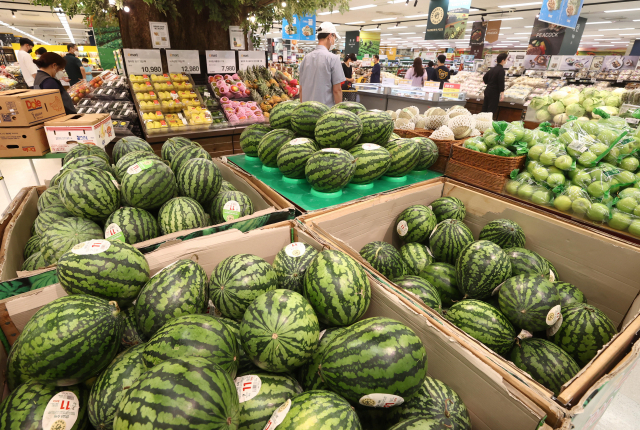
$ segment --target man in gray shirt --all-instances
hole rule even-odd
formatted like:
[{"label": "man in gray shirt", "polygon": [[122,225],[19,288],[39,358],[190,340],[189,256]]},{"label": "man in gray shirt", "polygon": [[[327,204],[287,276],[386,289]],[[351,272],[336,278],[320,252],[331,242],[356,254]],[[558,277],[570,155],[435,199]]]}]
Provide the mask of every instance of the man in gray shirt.
[{"label": "man in gray shirt", "polygon": [[342,96],[341,83],[346,80],[339,57],[329,51],[340,37],[333,24],[329,22],[324,22],[317,28],[318,46],[310,53],[305,56],[299,67],[300,85],[300,99],[302,102],[309,101],[315,101],[320,102],[330,107],[342,101]]}]

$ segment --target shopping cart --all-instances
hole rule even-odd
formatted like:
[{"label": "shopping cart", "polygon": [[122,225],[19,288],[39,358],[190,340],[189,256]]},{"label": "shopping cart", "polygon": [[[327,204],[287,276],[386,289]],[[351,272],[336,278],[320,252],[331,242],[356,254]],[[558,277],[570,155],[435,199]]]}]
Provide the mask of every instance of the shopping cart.
[{"label": "shopping cart", "polygon": [[344,100],[342,101],[349,101],[356,102],[358,98],[357,90],[353,89],[349,90],[344,90],[342,91],[343,95],[342,99]]}]

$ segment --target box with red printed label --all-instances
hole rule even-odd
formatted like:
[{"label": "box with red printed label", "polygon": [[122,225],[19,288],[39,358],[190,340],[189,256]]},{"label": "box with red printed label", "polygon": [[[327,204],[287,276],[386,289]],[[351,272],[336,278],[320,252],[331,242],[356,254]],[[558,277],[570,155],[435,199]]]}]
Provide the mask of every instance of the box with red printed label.
[{"label": "box with red printed label", "polygon": [[59,90],[35,90],[21,89],[6,91],[0,93],[0,127],[26,127],[42,123],[65,114],[64,107]]},{"label": "box with red printed label", "polygon": [[75,115],[70,115],[51,121],[45,123],[45,130],[50,147],[52,152],[67,152],[72,148],[79,143],[92,144],[104,148],[115,136],[112,121],[109,114],[77,114]]}]

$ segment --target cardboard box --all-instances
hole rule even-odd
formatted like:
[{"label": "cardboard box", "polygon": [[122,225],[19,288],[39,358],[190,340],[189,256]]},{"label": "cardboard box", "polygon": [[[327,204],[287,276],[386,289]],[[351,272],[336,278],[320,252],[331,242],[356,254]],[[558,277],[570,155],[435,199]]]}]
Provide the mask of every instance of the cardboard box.
[{"label": "cardboard box", "polygon": [[390,282],[370,266],[357,252],[366,244],[377,240],[399,245],[394,233],[396,216],[409,205],[427,204],[442,196],[452,196],[461,199],[466,206],[467,214],[464,221],[476,238],[484,225],[492,220],[504,218],[517,222],[525,231],[527,242],[526,247],[549,259],[557,269],[561,280],[574,284],[583,291],[589,303],[599,307],[621,331],[572,380],[567,382],[556,400],[551,391],[534,381],[524,372],[442,318],[432,310],[408,296],[402,298],[423,318],[425,324],[438,325],[442,331],[460,343],[546,412],[548,425],[554,428],[572,428],[590,428],[604,411],[617,391],[610,386],[622,383],[637,363],[639,345],[635,341],[640,326],[638,294],[640,290],[635,262],[640,260],[640,249],[605,235],[584,228],[576,223],[531,210],[512,201],[448,179],[443,179],[438,183],[419,185],[391,194],[380,196],[332,211],[303,215],[300,220],[315,232],[338,246],[363,263],[367,268],[384,282]]},{"label": "cardboard box", "polygon": [[110,114],[76,114],[74,115],[68,115],[45,123],[45,129],[47,138],[52,152],[67,152],[79,143],[92,144],[104,148],[115,137],[115,133]]},{"label": "cardboard box", "polygon": [[[389,317],[410,326],[422,340],[427,351],[429,375],[445,382],[459,394],[467,406],[475,430],[536,430],[544,419],[544,412],[506,382],[498,373],[487,366],[461,345],[434,326],[425,323],[424,319],[402,301],[385,286],[369,276],[372,292],[371,304],[364,318],[379,316]],[[300,241],[319,250],[333,245],[319,241],[316,236],[297,226],[295,222],[284,222],[246,233],[232,230],[216,235],[202,237],[154,251],[146,255],[152,275],[178,259],[196,258],[207,274],[212,273],[218,263],[229,256],[241,253],[249,253],[257,255],[272,263],[277,253],[285,246],[294,241]],[[4,321],[11,322],[19,333],[28,321],[39,308],[64,294],[64,290],[57,284],[1,301],[0,308],[6,308]],[[0,366],[3,365],[4,351],[0,347]],[[7,329],[7,324],[2,324],[3,331]]]},{"label": "cardboard box", "polygon": [[20,127],[0,128],[0,158],[38,156],[46,155],[50,150],[43,123],[30,127]]},{"label": "cardboard box", "polygon": [[57,117],[63,116],[65,112],[60,92],[57,90],[36,90],[22,89],[6,91],[0,93],[0,127],[25,127],[35,125]]}]

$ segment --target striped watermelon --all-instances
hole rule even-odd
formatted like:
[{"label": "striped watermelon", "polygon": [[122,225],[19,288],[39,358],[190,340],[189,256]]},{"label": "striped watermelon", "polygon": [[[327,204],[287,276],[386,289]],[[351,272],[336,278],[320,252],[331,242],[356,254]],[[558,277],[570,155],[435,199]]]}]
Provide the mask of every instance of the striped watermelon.
[{"label": "striped watermelon", "polygon": [[277,167],[277,160],[278,154],[283,145],[295,138],[295,134],[293,131],[286,129],[276,129],[264,135],[259,144],[258,149],[258,156],[264,166],[271,167]]},{"label": "striped watermelon", "polygon": [[401,139],[401,136],[400,136],[394,132],[390,134],[389,141],[398,140],[396,139]]},{"label": "striped watermelon", "polygon": [[92,144],[87,144],[79,143],[72,148],[65,154],[62,165],[64,165],[73,159],[79,157],[89,155],[97,156],[103,159],[107,163],[109,163],[109,157],[107,153],[103,149],[96,146]]},{"label": "striped watermelon", "polygon": [[398,177],[404,176],[413,170],[420,161],[420,157],[421,151],[420,146],[416,141],[409,139],[399,139],[388,143],[385,148],[390,152],[391,159],[391,163],[390,167],[385,174],[385,176]]},{"label": "striped watermelon", "polygon": [[205,212],[201,205],[195,200],[188,197],[176,197],[166,202],[160,209],[158,215],[158,223],[162,234],[165,235],[184,230],[205,227]]},{"label": "striped watermelon", "polygon": [[103,233],[101,228],[95,222],[82,218],[71,217],[52,223],[42,236],[41,241],[41,247],[42,255],[47,265],[56,264],[62,255],[77,244],[90,240],[103,238]]},{"label": "striped watermelon", "polygon": [[559,395],[562,386],[580,371],[580,366],[564,351],[553,343],[543,339],[535,338],[528,338],[530,339],[519,340],[510,353],[510,358],[516,366],[526,372],[535,380],[547,388],[553,391],[556,396]]},{"label": "striped watermelon", "polygon": [[63,203],[69,212],[75,216],[95,220],[104,220],[120,206],[120,193],[117,186],[112,182],[113,178],[109,173],[90,168],[80,168],[73,171],[64,178],[60,187],[60,196]]},{"label": "striped watermelon", "polygon": [[220,320],[211,316],[203,314],[182,315],[170,320],[155,333],[145,345],[142,356],[143,362],[148,369],[170,359],[194,356],[204,358],[219,366],[227,372],[231,378],[235,377],[238,367],[238,344],[232,331]]},{"label": "striped watermelon", "polygon": [[52,177],[49,185],[50,187],[59,186],[61,182],[64,177],[65,176],[71,172],[71,170],[61,170]]},{"label": "striped watermelon", "polygon": [[510,248],[514,247],[525,248],[525,235],[521,227],[516,222],[505,219],[499,219],[490,222],[485,225],[481,231],[479,236],[479,240],[487,240],[495,243],[502,248]]},{"label": "striped watermelon", "polygon": [[59,192],[59,187],[49,187],[39,196],[37,204],[37,209],[39,213],[43,212],[48,206],[62,205]]},{"label": "striped watermelon", "polygon": [[209,213],[214,224],[218,224],[236,220],[243,217],[248,216],[253,214],[254,210],[252,202],[246,194],[239,191],[221,191],[213,199]]},{"label": "striped watermelon", "polygon": [[427,355],[420,339],[410,328],[390,318],[375,317],[362,320],[345,329],[328,347],[324,354],[320,368],[321,377],[332,391],[341,393],[347,400],[367,406],[373,406],[377,403],[370,395],[375,393],[395,395],[407,398],[418,392],[427,375]]},{"label": "striped watermelon", "polygon": [[237,429],[239,424],[239,404],[237,392],[232,379],[227,372],[217,365],[204,358],[192,356],[167,360],[147,371],[126,391],[117,409],[113,424],[114,429],[120,430],[149,429],[178,429],[185,430],[208,429]]},{"label": "striped watermelon", "polygon": [[363,112],[358,115],[362,123],[363,132],[358,143],[371,143],[386,147],[394,128],[394,123],[390,116],[383,112]]},{"label": "striped watermelon", "polygon": [[393,280],[394,283],[405,290],[412,293],[428,306],[440,313],[442,312],[442,303],[439,291],[427,281],[421,277],[410,275],[406,275]]},{"label": "striped watermelon", "polygon": [[15,354],[9,357],[17,360],[19,371],[25,377],[42,382],[65,386],[76,384],[97,375],[109,364],[116,354],[119,346],[123,327],[123,321],[116,303],[86,295],[72,295],[59,298],[45,305],[30,319],[21,334],[19,344],[14,344]]},{"label": "striped watermelon", "polygon": [[[143,254],[131,245],[117,241],[112,242],[103,239],[85,242],[76,246],[62,256],[57,263],[57,276],[61,285],[68,294],[87,294],[107,300],[113,300],[123,309],[131,305],[138,295],[141,289],[149,279],[149,266]],[[99,250],[97,254],[94,249]]]},{"label": "striped watermelon", "polygon": [[256,365],[262,369],[273,372],[286,372],[302,365],[310,358],[316,347],[319,334],[319,325],[318,320],[309,302],[300,294],[290,290],[276,289],[259,296],[249,305],[242,319],[240,327],[240,335],[242,344],[245,351]]},{"label": "striped watermelon", "polygon": [[163,145],[161,149],[161,155],[162,159],[171,162],[174,155],[178,150],[186,146],[200,146],[198,143],[184,137],[173,137],[166,140]]},{"label": "striped watermelon", "polygon": [[328,389],[320,377],[319,369],[325,350],[337,336],[347,329],[343,327],[330,327],[320,332],[320,338],[317,344],[317,347],[310,358],[307,363],[299,368],[298,378],[305,391],[321,389]]},{"label": "striped watermelon", "polygon": [[422,270],[419,275],[426,280],[432,285],[436,287],[440,293],[442,303],[444,307],[449,307],[454,303],[462,299],[462,295],[458,287],[455,267],[451,264],[434,262]]},{"label": "striped watermelon", "polygon": [[[142,209],[127,207],[122,207],[113,212],[105,222],[105,238],[112,241],[123,241],[131,245],[156,238],[159,234],[158,225],[153,215]],[[122,232],[122,235],[117,233]]]},{"label": "striped watermelon", "polygon": [[306,138],[296,138],[284,144],[280,149],[277,156],[277,166],[281,172],[285,177],[299,179],[305,178],[305,167],[308,160],[317,150],[317,145],[312,139]]},{"label": "striped watermelon", "polygon": [[434,262],[433,257],[430,251],[426,246],[419,243],[406,243],[400,249],[400,254],[407,268],[407,274],[419,276],[422,271],[428,266]]},{"label": "striped watermelon", "polygon": [[287,102],[277,103],[269,113],[269,120],[271,127],[275,129],[281,128],[287,129],[291,129],[291,115],[294,109],[299,106],[299,102],[295,101],[285,101]]},{"label": "striped watermelon", "polygon": [[291,129],[298,135],[303,137],[314,138],[314,135],[316,124],[321,116],[330,109],[322,103],[314,101],[307,101],[296,106],[290,114]]},{"label": "striped watermelon", "polygon": [[371,289],[366,272],[356,261],[342,252],[331,250],[324,250],[314,259],[307,270],[304,280],[304,295],[312,305],[321,323],[331,326],[347,326],[352,324],[356,321],[365,313],[369,306],[371,298]]},{"label": "striped watermelon", "polygon": [[358,115],[362,113],[367,111],[366,107],[360,103],[356,102],[348,101],[345,101],[338,103],[331,107],[330,110],[345,110]]},{"label": "striped watermelon", "polygon": [[[242,151],[247,155],[255,157],[258,155],[258,146],[261,140],[268,132],[272,131],[272,128],[263,124],[252,124],[245,128],[245,130],[241,133],[239,141]],[[271,112],[270,119],[273,125],[273,110],[285,103],[279,103]],[[276,128],[288,128],[286,127],[273,127]]]},{"label": "striped watermelon", "polygon": [[161,160],[155,153],[146,151],[135,151],[126,154],[120,158],[115,166],[115,171],[114,169],[115,176],[118,181],[121,181],[128,168],[132,165],[140,161],[150,159]]},{"label": "striped watermelon", "polygon": [[221,189],[220,187],[220,192],[225,191],[238,191],[233,184],[223,179],[222,182]]},{"label": "striped watermelon", "polygon": [[438,222],[441,222],[446,219],[453,219],[463,221],[466,215],[466,209],[462,201],[455,197],[448,197],[442,197],[432,202],[430,206],[436,217]]},{"label": "striped watermelon", "polygon": [[142,336],[148,339],[169,321],[181,315],[195,314],[204,312],[207,307],[207,276],[201,266],[191,260],[180,260],[164,268],[153,276],[144,286],[140,292],[135,305],[136,324],[139,332]]},{"label": "striped watermelon", "polygon": [[556,269],[550,261],[543,257],[542,257],[546,262],[549,267],[550,271],[550,280],[553,282],[559,282],[560,280],[559,275]]},{"label": "striped watermelon", "polygon": [[178,149],[173,156],[171,161],[170,166],[176,176],[177,176],[183,164],[188,161],[194,159],[199,159],[212,160],[211,155],[206,150],[199,146],[189,146]]},{"label": "striped watermelon", "polygon": [[560,298],[556,287],[544,277],[536,274],[522,274],[509,278],[502,286],[499,292],[499,305],[501,310],[514,326],[531,332],[542,331],[548,328],[547,317],[552,308],[560,304]]},{"label": "striped watermelon", "polygon": [[513,247],[515,248],[507,248],[503,251],[509,256],[511,263],[513,276],[521,274],[536,274],[549,278],[549,268],[545,260],[539,255],[533,251],[523,248]]},{"label": "striped watermelon", "polygon": [[399,252],[391,245],[385,242],[379,241],[375,241],[367,244],[361,249],[359,253],[364,259],[370,263],[372,267],[389,279],[392,280],[405,275],[407,269]]},{"label": "striped watermelon", "polygon": [[469,244],[461,250],[456,265],[456,275],[458,287],[463,294],[464,298],[469,298],[482,299],[490,296],[495,288],[506,280],[511,276],[511,266],[510,259],[502,249],[494,243],[486,240],[481,240]]},{"label": "striped watermelon", "polygon": [[61,169],[73,171],[80,168],[92,168],[98,170],[104,171],[109,173],[113,173],[110,165],[102,158],[95,156],[84,156],[75,158],[65,165]]},{"label": "striped watermelon", "polygon": [[416,141],[420,147],[420,156],[419,161],[414,169],[419,171],[428,169],[430,167],[437,161],[439,153],[438,148],[432,140],[425,137],[415,137],[411,139]]},{"label": "striped watermelon", "polygon": [[50,228],[52,224],[58,221],[62,220],[66,218],[73,217],[73,214],[67,210],[65,206],[61,205],[56,205],[54,206],[50,206],[42,212],[37,216],[32,227],[35,234],[41,236]]},{"label": "striped watermelon", "polygon": [[40,245],[41,237],[38,235],[34,235],[29,238],[29,239],[26,244],[24,250],[24,259],[26,259],[32,255],[40,250]]},{"label": "striped watermelon", "polygon": [[421,417],[433,420],[442,424],[446,429],[457,430],[471,430],[471,421],[465,404],[455,391],[441,381],[427,376],[423,384],[417,394],[409,399],[401,406],[399,415],[401,420],[407,420],[412,418]]},{"label": "striped watermelon", "polygon": [[237,387],[253,387],[260,386],[256,392],[251,391],[249,394],[239,394],[240,398],[240,428],[247,430],[263,430],[272,415],[283,403],[297,395],[301,394],[303,391],[300,385],[293,377],[286,375],[278,375],[262,371],[252,373],[236,378],[235,382]]},{"label": "striped watermelon", "polygon": [[437,420],[427,418],[419,417],[415,417],[407,420],[402,421],[387,430],[450,430],[450,427]]},{"label": "striped watermelon", "polygon": [[221,189],[222,181],[222,176],[220,171],[213,161],[204,159],[196,158],[185,162],[176,177],[178,187],[178,191],[181,196],[189,197],[195,200],[199,203],[206,209],[208,209],[207,203],[210,202]]},{"label": "striped watermelon", "polygon": [[305,168],[305,175],[307,180],[314,190],[327,193],[336,192],[345,187],[350,181],[355,173],[356,165],[356,160],[350,153],[342,149],[334,148],[325,148],[313,154],[307,161]]},{"label": "striped watermelon", "polygon": [[351,149],[358,141],[362,133],[362,123],[356,114],[344,109],[338,109],[332,108],[318,119],[315,130],[315,139],[320,148],[341,148],[347,150]]},{"label": "striped watermelon", "polygon": [[587,300],[583,293],[578,288],[573,285],[569,283],[563,282],[554,282],[559,294],[560,298],[560,303],[562,307],[575,303],[587,303]]},{"label": "striped watermelon", "polygon": [[121,183],[121,192],[123,199],[128,205],[142,209],[151,210],[161,207],[166,202],[177,194],[177,186],[174,173],[162,160],[150,159],[148,160],[143,160],[131,166],[123,176]]},{"label": "striped watermelon", "polygon": [[461,221],[450,219],[446,219],[437,225],[430,236],[429,241],[430,249],[436,261],[452,264],[456,264],[459,255],[463,248],[474,241],[473,235],[468,227]]},{"label": "striped watermelon", "polygon": [[376,144],[367,143],[355,145],[349,152],[356,160],[356,168],[351,183],[358,184],[367,184],[372,182],[385,174],[391,164],[391,157],[388,151],[384,148]]},{"label": "striped watermelon", "polygon": [[10,392],[14,391],[19,385],[29,381],[31,379],[22,370],[20,356],[20,352],[22,341],[20,335],[11,347],[7,359],[6,369],[5,374],[7,386]]},{"label": "striped watermelon", "polygon": [[363,429],[372,430],[387,430],[394,425],[398,423],[397,412],[400,408],[381,408],[369,407],[358,404],[355,404],[355,409]]},{"label": "striped watermelon", "polygon": [[477,300],[468,299],[453,304],[446,313],[446,318],[451,322],[470,336],[478,340],[498,354],[503,355],[508,353],[511,349],[516,339],[516,333],[514,328],[506,317],[496,308],[487,303]]},{"label": "striped watermelon", "polygon": [[293,398],[290,402],[290,408],[283,421],[277,427],[278,430],[299,430],[303,429],[324,430],[362,430],[361,426],[356,413],[351,406],[344,398],[339,395],[329,391],[319,390],[311,390],[303,393]]},{"label": "striped watermelon", "polygon": [[47,267],[47,263],[45,261],[41,251],[38,251],[34,253],[24,261],[21,267],[21,271],[32,271]]},{"label": "striped watermelon", "polygon": [[234,319],[241,319],[250,304],[259,296],[278,287],[278,277],[272,266],[263,259],[257,256],[249,254],[238,254],[227,258],[218,264],[211,275],[209,286],[209,296],[216,308],[223,316]]},{"label": "striped watermelon", "polygon": [[240,323],[239,321],[227,318],[219,317],[218,320],[226,325],[229,330],[233,333],[235,339],[238,346],[238,350],[239,354],[237,361],[238,361],[238,374],[242,373],[244,374],[255,371],[262,371],[258,367],[254,365],[252,361],[246,353],[242,345],[240,334]]},{"label": "striped watermelon", "polygon": [[273,263],[273,269],[275,270],[278,280],[278,285],[284,288],[301,293],[303,290],[304,276],[309,266],[319,253],[316,249],[301,242],[295,242],[286,246],[278,252]]},{"label": "striped watermelon", "polygon": [[138,345],[118,355],[98,377],[91,388],[88,404],[88,413],[91,424],[96,428],[105,430],[113,428],[113,419],[115,415],[117,407],[125,392],[147,369],[142,359],[142,354],[146,345]]},{"label": "striped watermelon", "polygon": [[124,321],[124,326],[123,333],[121,341],[120,352],[124,351],[134,346],[144,343],[144,341],[137,328],[135,314],[135,306],[133,306],[128,308],[123,311]]},{"label": "striped watermelon", "polygon": [[549,339],[555,344],[561,348],[566,352],[582,367],[586,365],[597,353],[602,347],[610,341],[617,331],[611,320],[600,310],[592,305],[581,303],[575,303],[566,306],[561,309],[562,317],[562,323],[557,332]]},{"label": "striped watermelon", "polygon": [[153,152],[153,148],[144,140],[138,137],[132,136],[127,136],[118,140],[114,146],[112,154],[114,164],[117,164],[120,158],[124,156],[125,154],[136,151],[140,151]]},{"label": "striped watermelon", "polygon": [[408,207],[399,214],[395,221],[396,231],[401,241],[405,243],[412,243],[417,242],[422,243],[426,242],[436,225],[436,218],[431,209],[423,205],[413,205]]}]

